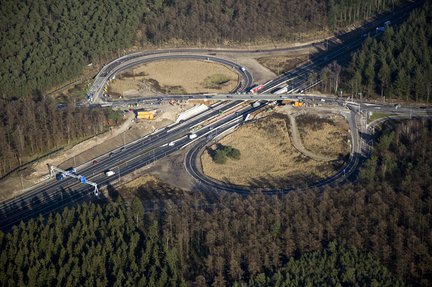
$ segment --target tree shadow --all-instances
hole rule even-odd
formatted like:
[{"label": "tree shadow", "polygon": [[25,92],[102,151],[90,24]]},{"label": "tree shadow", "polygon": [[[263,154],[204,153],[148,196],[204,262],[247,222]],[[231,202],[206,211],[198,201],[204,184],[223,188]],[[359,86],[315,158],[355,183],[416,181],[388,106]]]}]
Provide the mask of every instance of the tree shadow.
[{"label": "tree shadow", "polygon": [[117,202],[121,199],[121,195],[117,189],[111,183],[107,183],[106,186],[108,195],[112,202]]},{"label": "tree shadow", "polygon": [[209,156],[214,160],[215,155],[216,157],[216,152],[222,150],[224,150],[226,146],[225,146],[218,142],[218,143],[213,144],[215,145],[215,148],[213,148],[210,146],[206,148],[206,150]]}]

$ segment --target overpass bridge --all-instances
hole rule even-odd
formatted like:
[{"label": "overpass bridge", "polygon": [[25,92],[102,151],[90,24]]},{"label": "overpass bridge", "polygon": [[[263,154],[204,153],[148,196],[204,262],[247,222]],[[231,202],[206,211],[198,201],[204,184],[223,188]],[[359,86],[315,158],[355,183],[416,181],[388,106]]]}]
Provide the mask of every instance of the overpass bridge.
[{"label": "overpass bridge", "polygon": [[269,93],[257,94],[250,94],[237,93],[233,94],[202,94],[180,95],[171,95],[155,96],[136,99],[113,101],[107,101],[103,103],[94,105],[118,107],[139,104],[160,104],[160,103],[174,100],[175,101],[203,100],[222,101],[254,101],[261,100],[266,101],[289,100],[295,101],[297,100],[301,100],[329,102],[336,102],[337,98],[336,97],[322,96],[314,96],[302,94],[273,94]]}]

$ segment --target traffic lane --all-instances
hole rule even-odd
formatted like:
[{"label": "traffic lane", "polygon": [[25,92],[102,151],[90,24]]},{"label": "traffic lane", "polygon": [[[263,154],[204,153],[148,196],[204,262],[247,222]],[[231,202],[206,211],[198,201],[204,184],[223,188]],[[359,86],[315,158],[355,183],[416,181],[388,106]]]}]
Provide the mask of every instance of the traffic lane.
[{"label": "traffic lane", "polygon": [[[78,170],[80,174],[87,175],[98,166],[107,165],[112,161],[116,159],[122,158],[126,155],[134,152],[138,152],[142,149],[142,145],[148,144],[156,139],[165,135],[169,130],[164,130],[159,133],[152,135],[150,135],[142,141],[139,141],[131,145],[126,146],[126,148],[122,151],[120,147],[117,151],[113,153],[111,157],[107,154],[105,155],[106,157],[101,160],[95,165],[89,165],[83,169]],[[233,107],[240,102],[230,102],[225,105],[216,107],[203,117],[201,114],[188,120],[192,120],[189,124],[196,124],[212,116],[218,115],[220,110],[224,111],[229,109]],[[16,200],[20,200],[33,196],[34,193],[42,192],[49,186],[58,187],[64,183],[73,180],[67,177],[61,184],[53,180],[48,181],[46,184],[39,186],[35,189],[30,192],[16,198]],[[10,201],[5,201],[0,204],[0,210],[2,205],[3,206],[10,204]],[[188,122],[185,122],[178,125],[183,125]]]},{"label": "traffic lane", "polygon": [[154,61],[166,60],[173,59],[190,59],[209,60],[229,66],[239,71],[244,72],[240,74],[245,77],[244,79],[247,84],[252,82],[252,77],[250,73],[246,73],[246,71],[242,71],[241,66],[233,62],[223,59],[209,56],[205,55],[161,55],[156,57],[140,59],[129,63],[128,61],[123,62],[119,65],[112,69],[109,73],[104,76],[103,80],[98,82],[99,87],[93,95],[94,101],[100,97],[102,93],[103,88],[107,82],[109,78],[118,73],[125,70],[137,65]]},{"label": "traffic lane", "polygon": [[[119,171],[123,172],[120,166],[121,164],[117,163],[115,158],[108,158],[104,164],[102,168],[96,169],[92,167],[88,174],[81,172],[79,173],[85,175],[88,179],[93,181],[97,183],[100,181],[101,177],[105,178],[103,173],[106,169],[105,170],[105,166],[119,166]],[[168,139],[167,137],[159,139],[155,142],[152,143],[152,146],[149,146],[145,154],[148,156],[152,149],[157,148],[158,145],[166,144],[171,140],[178,137],[177,135],[171,134]],[[76,180],[72,179],[68,179],[64,181],[56,183],[58,184],[56,185],[62,189],[75,189],[78,184]],[[219,124],[223,124],[230,120],[235,116],[229,115],[222,120],[212,125],[216,126]],[[136,163],[137,161],[141,162],[141,156],[135,157],[133,159]],[[191,122],[186,128],[189,129],[195,122]],[[130,164],[129,160],[128,162],[122,164]],[[246,107],[245,111],[249,111]],[[203,128],[203,132],[207,131]],[[232,106],[231,104],[227,107]],[[47,195],[50,197],[52,195]],[[142,154],[142,151],[139,152]],[[142,160],[146,160],[145,158]],[[210,129],[211,127],[207,128]]]},{"label": "traffic lane", "polygon": [[[129,163],[123,168],[118,167],[118,172],[123,174],[127,174],[135,170],[151,163],[178,150],[185,144],[191,141],[188,137],[183,137],[174,146],[166,145],[155,148],[151,152],[147,152],[143,158],[136,159]],[[16,222],[24,217],[28,216],[32,216],[36,211],[40,213],[41,211],[46,210],[52,210],[49,208],[57,205],[51,201],[54,199],[58,199],[60,193],[56,193],[58,194],[53,194],[48,198],[44,200],[38,200],[39,203],[35,205],[29,210],[26,213],[22,213],[17,216],[9,217],[8,220],[9,224]],[[99,174],[95,177],[91,179],[96,182],[99,186],[103,187],[112,183],[118,180],[116,176],[108,177]],[[77,188],[74,186],[79,184],[75,182],[72,186],[64,187],[62,189],[74,190],[78,190],[75,194],[79,194],[81,190],[88,190],[88,188]],[[208,128],[207,129],[203,129],[198,133],[204,134],[210,129]],[[221,125],[230,120],[228,119],[221,122]]]}]

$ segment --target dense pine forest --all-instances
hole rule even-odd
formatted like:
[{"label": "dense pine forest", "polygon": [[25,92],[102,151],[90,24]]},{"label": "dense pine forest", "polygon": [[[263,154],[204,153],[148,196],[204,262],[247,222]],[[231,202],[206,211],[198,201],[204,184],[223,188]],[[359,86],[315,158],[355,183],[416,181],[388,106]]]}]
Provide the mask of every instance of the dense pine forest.
[{"label": "dense pine forest", "polygon": [[63,83],[80,74],[85,65],[91,63],[100,64],[134,44],[146,49],[149,45],[160,45],[166,43],[194,46],[200,44],[223,45],[232,42],[238,43],[277,40],[292,40],[295,33],[317,31],[336,28],[356,21],[365,19],[387,8],[392,8],[399,0],[336,1],[310,0],[300,2],[296,0],[264,0],[242,1],[222,0],[218,1],[194,0],[171,1],[171,0],[73,1],[37,1],[21,2],[17,5],[16,1],[8,0],[2,2],[0,13],[0,92],[1,98],[19,97],[45,91],[49,88]]},{"label": "dense pine forest", "polygon": [[[432,166],[432,121],[416,120],[389,124],[375,146],[372,157],[361,171],[361,184],[337,186],[323,190],[295,191],[283,196],[223,194],[209,204],[203,194],[185,193],[178,198],[161,202],[162,209],[145,210],[142,203],[136,198],[127,203],[120,199],[112,203],[83,205],[43,218],[34,219],[15,227],[7,233],[0,233],[0,282],[4,285],[76,285],[205,286],[238,286],[243,282],[256,286],[335,286],[339,285],[394,286],[413,285],[430,286],[432,282],[432,238],[430,234],[432,226],[432,180],[430,173]],[[144,186],[136,191],[140,193],[147,191]]]},{"label": "dense pine forest", "polygon": [[391,26],[380,36],[376,38],[368,37],[361,50],[355,53],[346,71],[347,85],[354,96],[358,97],[359,93],[371,97],[376,96],[388,98],[396,98],[407,100],[430,102],[432,93],[432,3],[428,0],[422,9],[413,12],[405,23],[395,30]]},{"label": "dense pine forest", "polygon": [[0,100],[0,177],[38,155],[41,156],[51,151],[58,149],[82,139],[104,132],[111,126],[118,124],[122,119],[120,114],[111,110],[96,108],[77,108],[71,105],[64,108],[58,108],[57,104],[49,98],[41,98],[23,97],[16,100]]}]

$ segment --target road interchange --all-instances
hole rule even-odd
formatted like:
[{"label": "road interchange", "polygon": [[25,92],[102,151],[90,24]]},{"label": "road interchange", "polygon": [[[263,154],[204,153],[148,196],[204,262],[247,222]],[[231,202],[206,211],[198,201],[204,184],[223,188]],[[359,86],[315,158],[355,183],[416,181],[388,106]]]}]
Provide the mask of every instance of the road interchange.
[{"label": "road interchange", "polygon": [[[292,92],[308,89],[308,84],[307,74],[343,54],[348,54],[362,43],[356,40],[331,51],[326,55],[320,55],[305,65],[285,74],[268,84],[261,95],[239,94],[219,95],[212,98],[223,101],[208,111],[184,122],[162,129],[135,142],[102,157],[97,164],[88,163],[78,168],[80,174],[84,175],[102,187],[117,183],[122,175],[128,174],[161,158],[177,151],[187,145],[193,144],[185,159],[185,166],[190,175],[196,179],[204,187],[243,193],[249,192],[248,187],[233,186],[218,182],[204,176],[196,164],[197,158],[201,151],[213,138],[215,128],[219,131],[219,135],[229,131],[242,123],[248,114],[266,105],[265,101],[284,99],[318,101],[331,105],[344,106],[350,110],[348,121],[350,126],[352,147],[350,157],[346,165],[331,177],[308,185],[310,187],[318,187],[342,181],[356,169],[361,157],[365,156],[363,151],[367,145],[359,136],[358,118],[369,112],[382,112],[395,113],[399,117],[407,117],[408,112],[411,116],[428,117],[432,115],[432,109],[427,109],[403,107],[399,108],[388,104],[357,103],[333,97],[312,97],[301,94],[294,94],[276,95],[269,93],[281,85],[288,82],[293,87]],[[53,211],[86,199],[91,199],[88,188],[70,179],[60,182],[51,181],[45,182],[19,197],[0,203],[0,229],[6,229],[22,220]],[[215,61],[231,67],[241,74],[244,80],[238,88],[239,93],[245,91],[252,83],[252,77],[250,73],[235,63],[206,55],[172,55],[170,51],[155,51],[144,54],[135,54],[120,58],[104,67],[96,78],[93,90],[92,103],[101,103],[101,94],[104,82],[117,73],[140,63],[152,60],[172,59],[178,57],[182,59],[198,59]],[[241,105],[243,101],[264,101],[259,108],[245,105],[239,111],[221,119],[194,132],[198,134],[198,139],[192,142],[187,136],[194,127],[218,115],[222,111],[226,111]],[[117,176],[109,178],[103,175],[103,171],[114,168]],[[292,187],[278,190],[262,190],[268,193],[285,193],[291,191]],[[207,95],[190,95],[194,98],[207,98]],[[196,52],[196,49],[182,50],[182,53]],[[160,97],[154,97],[153,101],[159,101]],[[168,144],[175,141],[173,146]],[[206,53],[212,52],[206,49]]]}]

